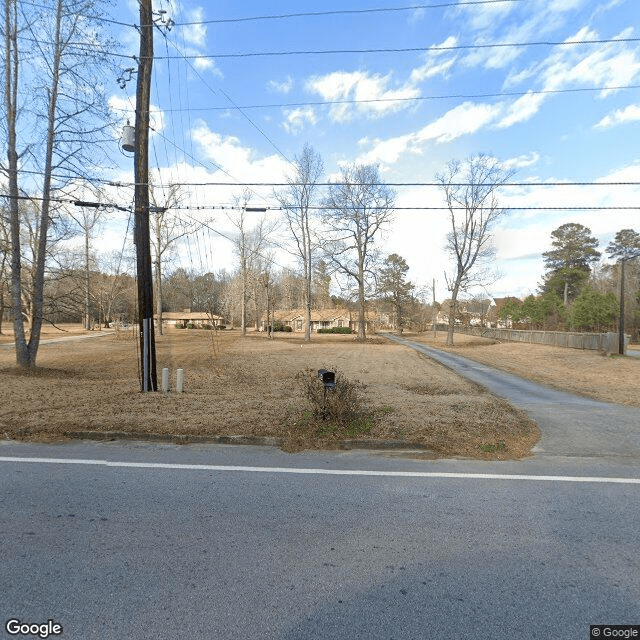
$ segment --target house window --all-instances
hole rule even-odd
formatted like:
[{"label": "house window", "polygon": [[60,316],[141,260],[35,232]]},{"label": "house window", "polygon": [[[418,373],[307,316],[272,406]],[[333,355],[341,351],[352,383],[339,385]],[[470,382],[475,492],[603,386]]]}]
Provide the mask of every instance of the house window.
[{"label": "house window", "polygon": [[343,324],[343,320],[338,320],[338,327],[342,327],[344,326]]},{"label": "house window", "polygon": [[296,323],[296,329],[297,331],[301,331],[302,329],[302,320],[297,320]]}]

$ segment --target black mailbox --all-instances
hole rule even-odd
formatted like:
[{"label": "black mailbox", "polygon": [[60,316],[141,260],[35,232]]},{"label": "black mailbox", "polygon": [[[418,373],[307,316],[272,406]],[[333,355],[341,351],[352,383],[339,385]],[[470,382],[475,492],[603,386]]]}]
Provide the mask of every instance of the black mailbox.
[{"label": "black mailbox", "polygon": [[324,385],[326,390],[334,390],[336,386],[335,379],[335,372],[326,370],[321,368],[318,372],[318,376],[322,381]]}]

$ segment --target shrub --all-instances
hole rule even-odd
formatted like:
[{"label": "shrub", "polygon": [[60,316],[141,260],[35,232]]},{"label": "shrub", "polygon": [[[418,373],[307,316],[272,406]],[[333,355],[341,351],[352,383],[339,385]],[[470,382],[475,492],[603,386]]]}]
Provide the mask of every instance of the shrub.
[{"label": "shrub", "polygon": [[303,394],[310,403],[315,417],[343,426],[347,426],[355,421],[368,419],[364,403],[363,386],[361,382],[348,380],[343,374],[335,369],[335,390],[326,390],[324,384],[318,376],[317,371],[308,368],[299,375],[303,389]]},{"label": "shrub", "polygon": [[180,322],[176,322],[175,325],[176,328],[179,329],[184,329],[185,327],[185,325],[184,324]]},{"label": "shrub", "polygon": [[194,324],[192,323],[188,323],[186,326],[187,329],[194,329],[196,328]]},{"label": "shrub", "polygon": [[316,333],[323,334],[351,334],[353,330],[349,327],[334,327],[332,328],[318,329]]}]

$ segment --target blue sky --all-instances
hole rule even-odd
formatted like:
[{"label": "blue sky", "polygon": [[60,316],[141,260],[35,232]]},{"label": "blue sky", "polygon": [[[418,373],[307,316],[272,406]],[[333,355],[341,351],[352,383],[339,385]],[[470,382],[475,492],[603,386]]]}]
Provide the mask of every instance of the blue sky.
[{"label": "blue sky", "polygon": [[[449,161],[485,152],[517,171],[513,181],[524,183],[565,182],[640,182],[640,51],[639,32],[640,4],[635,0],[529,0],[509,2],[448,2],[410,3],[395,0],[307,3],[289,1],[201,3],[185,0],[155,4],[177,23],[163,38],[156,30],[152,102],[155,108],[151,160],[159,183],[234,182],[238,187],[184,187],[193,206],[228,206],[246,182],[279,182],[293,169],[289,163],[307,142],[323,156],[327,179],[334,178],[345,163],[379,163],[382,177],[390,183],[430,183]],[[503,188],[499,201],[506,207],[550,207],[542,210],[512,210],[496,230],[497,268],[503,276],[487,289],[492,296],[534,293],[544,271],[541,253],[549,248],[551,231],[567,221],[588,225],[604,247],[619,229],[640,227],[638,211],[555,211],[550,208],[568,206],[639,206],[639,186],[529,186]],[[399,253],[409,262],[411,279],[420,286],[437,280],[437,298],[447,298],[444,273],[452,269],[443,247],[449,223],[446,211],[398,210],[393,226],[379,244],[383,251]],[[229,241],[208,231],[198,242],[213,242],[196,257],[195,243],[181,248],[183,264],[197,268],[235,268]],[[398,186],[396,203],[403,207],[441,206],[443,194],[436,188]],[[110,104],[125,119],[135,97],[135,79],[122,90],[114,83]],[[124,26],[117,31],[125,53],[137,53],[137,30]],[[191,214],[214,217],[210,225],[226,234],[231,227],[221,209]],[[125,23],[138,23],[136,4],[121,4],[113,17]],[[275,207],[270,188],[254,188],[253,205]],[[132,163],[123,157],[118,177],[126,181]],[[326,14],[265,19],[243,19],[313,12]],[[553,44],[589,40],[588,44]],[[286,265],[289,259],[282,254],[277,261]],[[245,55],[271,52],[285,55]],[[134,63],[123,58],[123,68]]]}]

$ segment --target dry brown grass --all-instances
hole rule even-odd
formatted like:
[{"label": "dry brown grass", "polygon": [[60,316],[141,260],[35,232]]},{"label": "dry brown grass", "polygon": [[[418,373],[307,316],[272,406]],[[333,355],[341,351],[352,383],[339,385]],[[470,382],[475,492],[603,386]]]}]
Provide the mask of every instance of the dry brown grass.
[{"label": "dry brown grass", "polygon": [[[298,336],[284,334],[271,341],[260,333],[241,338],[238,331],[216,333],[174,329],[157,338],[158,377],[163,367],[185,370],[185,394],[141,394],[138,390],[138,358],[135,340],[118,340],[111,336],[89,340],[73,340],[41,346],[38,371],[31,375],[16,369],[13,349],[0,349],[0,379],[4,396],[0,411],[0,430],[12,438],[57,438],[88,430],[201,436],[238,435],[271,436],[282,438],[284,449],[291,451],[309,448],[335,448],[346,439],[402,440],[425,447],[439,455],[505,459],[526,456],[539,437],[539,431],[526,416],[490,394],[416,352],[376,338],[363,344],[341,335],[314,336],[312,342],[305,345]],[[331,424],[313,416],[297,377],[304,369],[336,368],[348,379],[362,383],[368,419],[349,426]]]},{"label": "dry brown grass", "polygon": [[448,350],[477,361],[518,375],[548,386],[603,401],[640,407],[640,359],[626,356],[607,356],[599,352],[532,344],[506,342],[500,343],[491,339],[461,334],[454,335],[454,348],[445,347],[446,333],[439,331],[435,340],[432,333],[418,335],[405,333],[406,338]]}]

